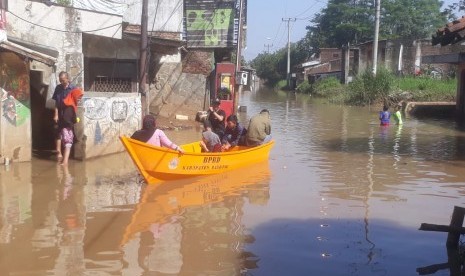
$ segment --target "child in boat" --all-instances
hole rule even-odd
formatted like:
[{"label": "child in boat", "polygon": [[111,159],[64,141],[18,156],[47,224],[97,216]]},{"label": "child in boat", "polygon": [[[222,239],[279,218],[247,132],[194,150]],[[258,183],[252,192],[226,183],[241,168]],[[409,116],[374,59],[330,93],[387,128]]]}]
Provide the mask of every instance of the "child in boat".
[{"label": "child in boat", "polygon": [[223,137],[222,142],[223,146],[222,147],[223,151],[226,151],[233,147],[240,145],[245,145],[245,141],[246,129],[242,127],[242,126],[238,121],[238,119],[236,115],[230,115],[227,119],[225,134]]},{"label": "child in boat", "polygon": [[178,146],[169,139],[164,132],[156,127],[156,118],[152,115],[146,115],[143,119],[143,128],[135,132],[131,137],[131,138],[159,147],[165,147],[177,151],[182,154],[185,152]]},{"label": "child in boat", "polygon": [[401,105],[399,105],[401,104],[397,105],[395,110],[397,111],[393,114],[393,115],[395,122],[396,120],[396,125],[402,125],[403,123],[402,116],[400,111],[401,109]]},{"label": "child in boat", "polygon": [[386,104],[383,108],[383,111],[380,111],[379,114],[380,125],[383,126],[389,126],[390,122],[390,112],[387,110],[389,109],[387,105]]},{"label": "child in boat", "polygon": [[202,141],[200,141],[200,145],[202,149],[202,152],[220,152],[222,151],[222,147],[220,139],[218,135],[212,131],[212,126],[210,122],[211,121],[205,120],[204,123],[204,131],[202,134]]}]

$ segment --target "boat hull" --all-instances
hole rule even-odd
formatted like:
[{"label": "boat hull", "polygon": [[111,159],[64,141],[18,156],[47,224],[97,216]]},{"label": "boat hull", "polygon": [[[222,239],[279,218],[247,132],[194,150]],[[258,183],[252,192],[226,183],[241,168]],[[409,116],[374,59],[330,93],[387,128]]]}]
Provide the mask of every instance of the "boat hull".
[{"label": "boat hull", "polygon": [[260,146],[250,148],[248,147],[236,147],[227,152],[209,153],[202,153],[198,142],[182,145],[181,148],[186,152],[182,155],[175,151],[166,148],[153,146],[124,136],[120,138],[127,151],[147,183],[151,184],[162,181],[173,180],[197,176],[217,174],[254,164],[268,159],[270,151],[274,144],[274,140]]}]

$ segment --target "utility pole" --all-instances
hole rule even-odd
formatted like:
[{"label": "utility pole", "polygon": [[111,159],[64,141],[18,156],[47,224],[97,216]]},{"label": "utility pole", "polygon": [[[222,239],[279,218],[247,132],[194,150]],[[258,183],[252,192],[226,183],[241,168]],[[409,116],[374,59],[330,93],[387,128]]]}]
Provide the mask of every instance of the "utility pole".
[{"label": "utility pole", "polygon": [[[243,0],[240,0],[239,5],[239,12],[238,33],[237,43],[236,58],[236,80],[240,78],[237,77],[241,69],[241,64],[242,36],[242,28],[243,4]],[[238,109],[239,95],[241,93],[242,89],[242,84],[237,84],[236,82],[236,88],[238,88],[234,91],[233,104],[233,114],[237,114]]]},{"label": "utility pole", "polygon": [[290,23],[291,21],[294,22],[296,21],[296,18],[282,18],[282,21],[287,21],[288,37],[288,42],[287,65],[287,85],[289,89],[290,87]]},{"label": "utility pole", "polygon": [[141,95],[142,112],[142,116],[149,115],[149,92],[147,88],[147,65],[148,31],[148,0],[142,0],[141,30],[140,50],[139,73],[140,74],[139,79],[139,91]]},{"label": "utility pole", "polygon": [[271,52],[270,51],[270,47],[273,47],[273,44],[264,44],[264,47],[267,48],[266,54],[267,53]]},{"label": "utility pole", "polygon": [[376,11],[375,16],[375,28],[374,32],[373,49],[373,74],[376,75],[377,71],[378,50],[378,40],[379,34],[380,14],[380,4],[381,0],[376,0],[375,7]]}]

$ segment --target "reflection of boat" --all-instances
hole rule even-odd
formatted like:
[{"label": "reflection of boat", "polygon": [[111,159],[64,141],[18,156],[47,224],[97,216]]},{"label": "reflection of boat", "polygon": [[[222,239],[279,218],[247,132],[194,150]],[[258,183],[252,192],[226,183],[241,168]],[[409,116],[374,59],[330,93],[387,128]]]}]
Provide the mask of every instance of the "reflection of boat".
[{"label": "reflection of boat", "polygon": [[163,224],[169,222],[170,218],[177,214],[181,214],[185,208],[219,202],[223,201],[226,197],[237,196],[246,191],[250,202],[261,204],[269,199],[269,185],[270,172],[267,160],[266,161],[233,171],[223,173],[209,176],[186,179],[173,182],[173,185],[147,185],[139,203],[136,207],[130,223],[126,228],[122,243],[124,246],[136,233],[148,231],[151,224]]},{"label": "reflection of boat", "polygon": [[215,174],[251,165],[268,159],[269,153],[274,144],[274,140],[261,146],[251,148],[245,147],[235,147],[227,152],[209,153],[201,153],[201,149],[198,142],[184,145],[181,146],[186,153],[180,156],[178,152],[165,148],[157,147],[123,136],[120,138],[129,154],[147,183],[153,183],[162,180],[173,180],[188,177]]}]

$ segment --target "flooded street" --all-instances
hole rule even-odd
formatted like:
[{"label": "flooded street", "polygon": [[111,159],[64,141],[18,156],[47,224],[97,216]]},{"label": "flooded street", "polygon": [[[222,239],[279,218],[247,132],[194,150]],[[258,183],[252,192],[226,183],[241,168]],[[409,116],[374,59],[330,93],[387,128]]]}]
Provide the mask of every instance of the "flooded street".
[{"label": "flooded street", "polygon": [[[454,205],[465,206],[465,132],[457,131],[454,121],[408,118],[401,127],[393,125],[384,129],[379,126],[376,109],[330,105],[303,95],[281,92],[260,91],[256,93],[244,93],[239,102],[247,107],[247,114],[241,114],[242,123],[265,107],[270,110],[272,121],[272,135],[276,142],[268,162],[223,174],[148,186],[143,183],[127,153],[118,154],[83,162],[72,160],[68,171],[52,161],[40,160],[0,167],[0,275],[417,275],[418,268],[447,262],[446,233],[417,231],[421,223],[449,224]],[[199,129],[184,131],[166,131],[167,135],[178,144],[200,139]],[[438,271],[433,275],[450,275],[447,269]]]}]

